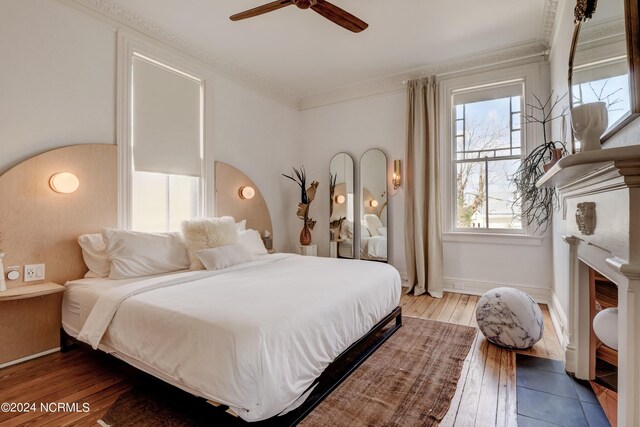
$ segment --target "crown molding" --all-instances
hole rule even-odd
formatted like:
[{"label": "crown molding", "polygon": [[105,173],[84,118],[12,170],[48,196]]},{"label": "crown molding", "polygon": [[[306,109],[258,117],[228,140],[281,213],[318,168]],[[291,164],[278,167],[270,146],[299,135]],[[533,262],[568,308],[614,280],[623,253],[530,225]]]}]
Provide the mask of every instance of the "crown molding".
[{"label": "crown molding", "polygon": [[431,65],[318,93],[306,95],[301,95],[277,83],[258,75],[238,64],[219,55],[214,54],[187,41],[175,34],[123,7],[114,0],[55,0],[64,4],[103,20],[132,29],[185,53],[207,64],[220,74],[296,109],[303,110],[369,96],[385,94],[404,90],[404,81],[429,75],[445,75],[498,65],[535,57],[546,55],[554,29],[559,0],[546,0],[540,40],[525,44]]},{"label": "crown molding", "polygon": [[258,75],[230,60],[207,51],[185,40],[173,33],[129,10],[118,4],[113,0],[56,0],[64,4],[84,12],[83,7],[113,21],[118,24],[128,27],[191,56],[207,64],[220,74],[250,88],[258,91],[296,109],[299,109],[300,97],[297,93],[279,84]]},{"label": "crown molding", "polygon": [[558,12],[559,0],[547,0],[545,3],[542,32],[542,40],[550,47],[554,31],[557,13]]},{"label": "crown molding", "polygon": [[423,67],[417,69],[359,83],[303,97],[300,103],[300,109],[304,110],[365,97],[405,91],[405,81],[432,75],[442,76],[514,62],[546,55],[549,47],[544,41],[539,41],[504,49],[503,49]]}]

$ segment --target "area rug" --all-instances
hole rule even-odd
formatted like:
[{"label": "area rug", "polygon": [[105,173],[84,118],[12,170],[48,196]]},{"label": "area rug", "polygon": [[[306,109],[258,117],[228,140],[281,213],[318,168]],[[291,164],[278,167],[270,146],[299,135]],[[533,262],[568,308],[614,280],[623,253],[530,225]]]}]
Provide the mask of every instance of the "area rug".
[{"label": "area rug", "polygon": [[[460,376],[464,360],[477,333],[475,328],[415,318],[404,317],[404,325],[391,337],[310,414],[301,422],[302,426],[436,426],[448,411]],[[224,425],[213,407],[200,399],[173,396],[170,388],[141,386],[136,387],[120,396],[100,422],[104,426],[164,426]]]}]

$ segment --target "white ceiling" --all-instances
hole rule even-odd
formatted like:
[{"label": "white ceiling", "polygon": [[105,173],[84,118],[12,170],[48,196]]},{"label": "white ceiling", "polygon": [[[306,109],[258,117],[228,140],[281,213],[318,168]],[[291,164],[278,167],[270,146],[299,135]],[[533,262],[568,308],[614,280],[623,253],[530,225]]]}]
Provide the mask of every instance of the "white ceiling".
[{"label": "white ceiling", "polygon": [[258,0],[117,0],[119,5],[203,50],[231,61],[302,96],[306,96],[357,83],[463,57],[542,40],[544,36],[545,5],[548,0],[466,0],[448,1],[424,0],[334,0],[334,4],[359,17],[370,25],[363,33],[354,34],[330,22],[311,10],[301,10],[292,6],[243,21],[233,22],[228,19],[229,15],[269,2]]}]

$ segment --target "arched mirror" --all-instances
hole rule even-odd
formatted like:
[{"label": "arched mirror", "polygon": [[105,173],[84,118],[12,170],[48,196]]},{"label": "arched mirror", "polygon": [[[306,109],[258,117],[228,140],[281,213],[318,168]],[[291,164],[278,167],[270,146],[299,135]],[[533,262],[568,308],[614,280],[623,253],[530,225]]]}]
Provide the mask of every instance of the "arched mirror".
[{"label": "arched mirror", "polygon": [[605,140],[629,122],[640,113],[638,78],[633,71],[638,67],[638,40],[638,0],[598,0],[579,0],[575,12],[575,26],[570,58],[569,71],[570,102],[572,107],[590,102],[603,102],[607,105],[609,127],[602,139]]},{"label": "arched mirror", "polygon": [[330,184],[329,188],[330,196],[330,219],[330,233],[331,257],[354,259],[354,162],[351,156],[346,153],[338,153],[332,159],[330,165]]},{"label": "arched mirror", "polygon": [[387,254],[388,242],[387,235],[388,199],[387,184],[387,157],[380,149],[370,149],[364,153],[360,161],[360,197],[361,201],[360,208],[360,258],[364,260],[370,260],[386,262],[388,258]]}]

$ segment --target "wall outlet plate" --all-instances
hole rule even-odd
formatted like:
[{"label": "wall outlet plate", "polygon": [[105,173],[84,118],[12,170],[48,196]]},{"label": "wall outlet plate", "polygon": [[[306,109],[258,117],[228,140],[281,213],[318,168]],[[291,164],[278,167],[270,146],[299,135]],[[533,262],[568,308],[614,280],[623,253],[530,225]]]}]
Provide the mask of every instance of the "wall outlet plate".
[{"label": "wall outlet plate", "polygon": [[24,282],[39,281],[44,280],[45,276],[45,264],[34,264],[30,265],[24,265]]}]

